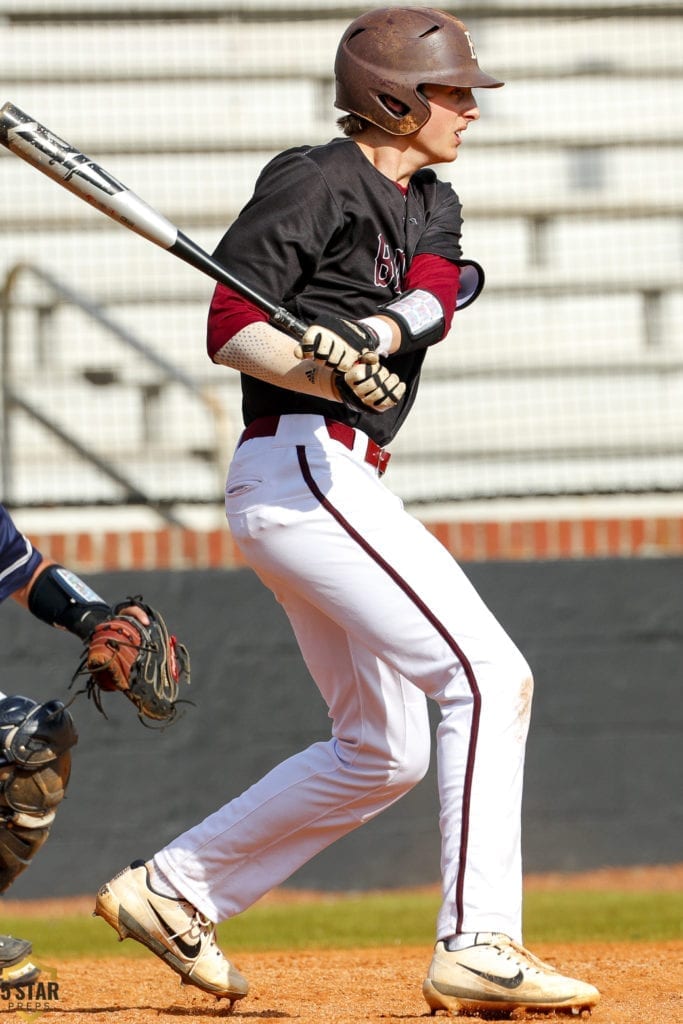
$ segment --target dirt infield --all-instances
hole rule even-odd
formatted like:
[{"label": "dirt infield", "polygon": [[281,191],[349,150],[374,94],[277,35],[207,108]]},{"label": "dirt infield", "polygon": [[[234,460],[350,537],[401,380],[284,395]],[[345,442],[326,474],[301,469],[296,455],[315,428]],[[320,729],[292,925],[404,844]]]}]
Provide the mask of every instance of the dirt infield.
[{"label": "dirt infield", "polygon": [[[38,1020],[52,1024],[174,1024],[180,1021],[207,1023],[221,1018],[235,1021],[290,1021],[300,1024],[369,1024],[431,1018],[420,987],[429,961],[429,949],[397,946],[368,950],[248,953],[234,957],[238,968],[250,979],[251,993],[230,1011],[227,1003],[180,984],[177,976],[153,957],[58,960],[43,968],[42,986],[11,1003],[0,999],[0,1023],[5,1024]],[[683,1024],[683,940],[660,943],[606,943],[535,945],[533,951],[562,970],[598,985],[603,998],[592,1014],[592,1024]],[[622,888],[672,891],[683,887],[683,865],[677,867],[600,871],[573,877],[548,875],[527,880],[527,888],[548,889],[560,884],[565,888]],[[26,905],[3,900],[5,910],[21,907],[24,914],[79,910],[86,900],[54,901]],[[314,899],[314,895],[283,892],[268,897],[274,900]],[[529,1015],[526,1019],[552,1021],[578,1019],[551,1015]],[[448,1019],[443,1013],[435,1021]],[[473,1023],[483,1018],[468,1017]]]},{"label": "dirt infield", "polygon": [[[253,991],[229,1013],[226,1003],[179,984],[176,975],[153,959],[79,960],[55,964],[60,996],[46,1010],[36,1001],[15,1011],[0,1009],[0,1021],[41,1020],[50,1024],[150,1024],[177,1024],[181,1021],[208,1023],[222,1018],[236,1021],[291,1021],[300,1024],[368,1024],[431,1019],[420,991],[429,955],[425,949],[395,947],[384,950],[249,954],[236,957],[238,966],[250,979]],[[645,944],[600,944],[539,947],[534,950],[558,966],[598,984],[603,998],[590,1019],[595,1024],[681,1024],[683,1020],[683,941],[652,946]],[[560,1020],[554,1015],[526,1019]],[[447,1019],[447,1014],[438,1014],[435,1021]]]}]

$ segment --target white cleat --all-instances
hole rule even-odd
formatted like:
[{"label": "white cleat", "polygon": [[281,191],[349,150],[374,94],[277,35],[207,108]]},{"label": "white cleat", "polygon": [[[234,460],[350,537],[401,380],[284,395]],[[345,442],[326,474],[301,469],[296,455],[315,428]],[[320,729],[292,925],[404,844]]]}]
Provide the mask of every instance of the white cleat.
[{"label": "white cleat", "polygon": [[121,940],[129,936],[147,947],[181,976],[181,982],[193,985],[211,994],[229,999],[231,1003],[247,995],[248,982],[225,957],[216,942],[215,925],[187,901],[161,895],[151,888],[147,865],[142,860],[134,862],[102,887],[97,894],[94,914],[102,918],[116,930]]},{"label": "white cleat", "polygon": [[477,1013],[481,1011],[497,1011],[508,1014],[515,1010],[562,1012],[588,1017],[593,1006],[599,1001],[600,995],[596,987],[563,975],[505,935],[496,933],[478,933],[476,944],[460,950],[450,951],[442,940],[437,943],[428,976],[423,984],[423,994],[433,1014],[442,1009],[454,1015]]}]

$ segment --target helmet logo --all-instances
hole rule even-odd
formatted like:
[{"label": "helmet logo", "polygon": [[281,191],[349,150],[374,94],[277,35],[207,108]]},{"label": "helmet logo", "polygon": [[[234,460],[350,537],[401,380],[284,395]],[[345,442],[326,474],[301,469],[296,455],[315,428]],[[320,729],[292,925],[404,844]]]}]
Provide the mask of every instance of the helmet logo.
[{"label": "helmet logo", "polygon": [[471,56],[473,60],[477,60],[477,56],[471,36],[469,31],[465,30],[464,34],[467,40],[470,50]]}]

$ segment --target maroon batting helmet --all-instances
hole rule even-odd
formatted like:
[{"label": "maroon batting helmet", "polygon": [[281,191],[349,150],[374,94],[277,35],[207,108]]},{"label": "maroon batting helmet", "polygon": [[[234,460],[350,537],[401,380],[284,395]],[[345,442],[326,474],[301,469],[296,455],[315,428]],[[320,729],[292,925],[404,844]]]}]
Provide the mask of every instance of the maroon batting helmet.
[{"label": "maroon batting helmet", "polygon": [[425,83],[466,88],[495,88],[505,84],[480,70],[470,34],[465,25],[453,15],[432,8],[394,7],[374,10],[359,17],[350,24],[340,42],[335,60],[336,107],[366,120],[395,135],[406,135],[416,132],[430,117],[430,107],[420,88]]}]

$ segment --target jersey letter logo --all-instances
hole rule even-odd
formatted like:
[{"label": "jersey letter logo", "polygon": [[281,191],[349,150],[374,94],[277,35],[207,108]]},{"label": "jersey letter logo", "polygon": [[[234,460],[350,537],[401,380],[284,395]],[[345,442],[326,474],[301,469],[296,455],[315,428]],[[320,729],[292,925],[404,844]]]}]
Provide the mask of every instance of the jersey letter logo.
[{"label": "jersey letter logo", "polygon": [[374,283],[379,287],[393,286],[395,293],[400,294],[404,277],[406,260],[404,251],[400,249],[393,250],[382,234],[379,232],[377,254],[375,260]]}]

